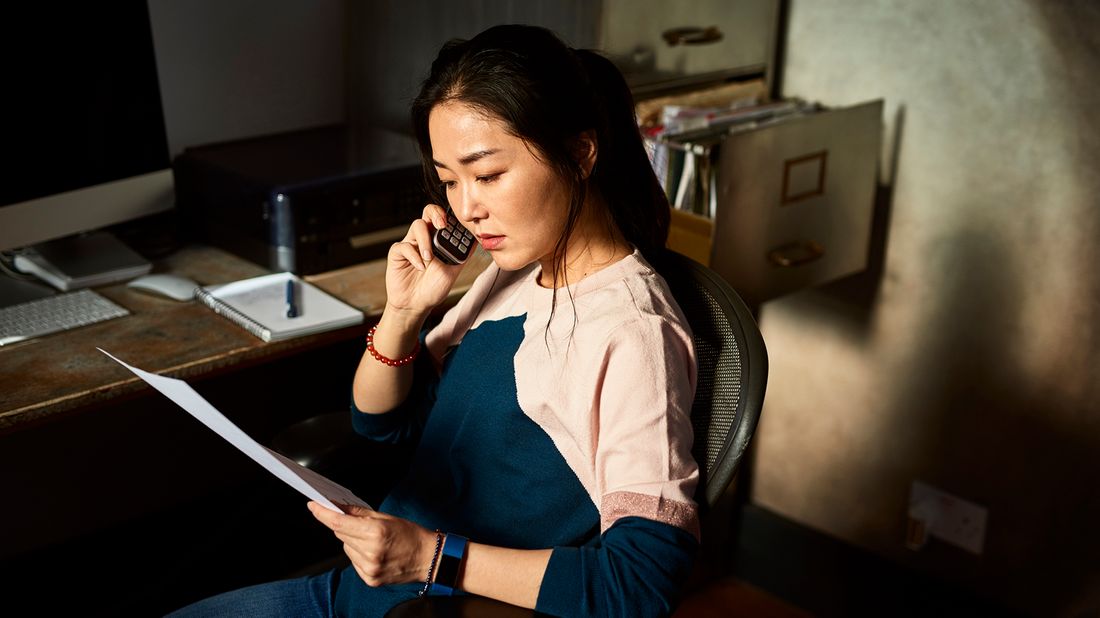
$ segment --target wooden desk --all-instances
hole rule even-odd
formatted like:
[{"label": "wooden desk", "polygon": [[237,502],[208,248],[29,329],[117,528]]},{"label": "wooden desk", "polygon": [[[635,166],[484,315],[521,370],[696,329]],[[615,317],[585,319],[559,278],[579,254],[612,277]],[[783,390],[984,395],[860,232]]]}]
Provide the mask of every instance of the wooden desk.
[{"label": "wooden desk", "polygon": [[[143,382],[96,350],[101,347],[136,367],[167,376],[188,379],[246,367],[364,335],[385,306],[385,260],[380,260],[305,278],[368,314],[363,325],[267,344],[196,301],[182,303],[145,294],[120,284],[97,289],[100,293],[131,311],[132,315],[0,348],[0,436],[51,418],[98,406],[148,389]],[[155,271],[186,275],[203,285],[223,283],[269,272],[263,268],[216,248],[196,246],[184,248],[156,265]],[[449,303],[462,294],[491,259],[479,250],[457,281]]]},{"label": "wooden desk", "polygon": [[[37,602],[55,593],[53,579],[40,575],[61,569],[74,573],[67,598],[55,600],[60,612],[99,615],[161,615],[183,603],[263,579],[274,579],[339,550],[338,542],[305,510],[303,498],[168,400],[95,349],[102,348],[143,369],[184,379],[254,439],[266,445],[281,428],[317,413],[347,409],[351,377],[364,347],[362,337],[384,308],[384,262],[378,261],[306,278],[368,314],[363,325],[268,344],[199,303],[160,299],[116,284],[96,290],[131,311],[132,315],[0,348],[0,493],[11,508],[0,510],[0,575],[11,598]],[[156,264],[155,271],[180,273],[202,284],[215,284],[266,273],[265,269],[217,249],[191,246]],[[456,283],[451,302],[465,290],[490,259],[478,252]],[[384,477],[391,462],[380,452],[370,473]],[[128,576],[121,577],[103,561],[123,565]]]}]

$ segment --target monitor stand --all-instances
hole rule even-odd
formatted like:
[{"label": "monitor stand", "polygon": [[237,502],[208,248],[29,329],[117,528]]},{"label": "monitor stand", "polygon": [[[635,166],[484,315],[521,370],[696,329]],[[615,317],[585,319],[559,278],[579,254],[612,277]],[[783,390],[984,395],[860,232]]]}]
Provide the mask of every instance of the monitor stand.
[{"label": "monitor stand", "polygon": [[34,275],[43,281],[62,291],[66,291],[118,282],[148,273],[153,268],[151,263],[106,231],[96,231],[46,242],[23,250],[15,255],[14,264],[17,270]]}]

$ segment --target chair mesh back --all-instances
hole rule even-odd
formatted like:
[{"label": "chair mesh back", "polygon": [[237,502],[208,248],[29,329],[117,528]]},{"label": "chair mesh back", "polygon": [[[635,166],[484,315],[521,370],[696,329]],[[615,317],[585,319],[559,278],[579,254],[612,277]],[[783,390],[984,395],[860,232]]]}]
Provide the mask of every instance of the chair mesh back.
[{"label": "chair mesh back", "polygon": [[741,361],[740,350],[726,314],[721,307],[701,284],[693,282],[699,293],[689,310],[680,305],[692,326],[698,366],[697,388],[692,410],[692,422],[696,439],[695,456],[704,469],[703,479],[705,484],[710,481],[716,463],[727,448],[736,418],[741,391]]},{"label": "chair mesh back", "polygon": [[700,466],[701,481],[696,494],[697,502],[704,508],[714,506],[735,475],[755,428],[763,401],[767,372],[766,349],[751,313],[733,288],[712,270],[680,254],[666,252],[655,257],[655,262],[692,329],[697,360],[697,385],[691,413],[694,432],[693,456]]},{"label": "chair mesh back", "polygon": [[708,288],[695,279],[689,279],[678,286],[677,301],[692,327],[698,368],[696,392],[691,414],[695,438],[693,453],[701,468],[700,498],[704,498],[706,486],[711,482],[716,465],[729,447],[737,416],[742,386],[741,352],[726,310],[714,299]]}]

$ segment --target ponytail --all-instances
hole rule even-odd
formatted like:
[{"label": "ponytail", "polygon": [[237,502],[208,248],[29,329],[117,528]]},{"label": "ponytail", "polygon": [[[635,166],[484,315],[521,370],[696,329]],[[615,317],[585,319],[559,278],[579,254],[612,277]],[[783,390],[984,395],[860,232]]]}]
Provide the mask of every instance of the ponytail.
[{"label": "ponytail", "polygon": [[665,247],[670,223],[670,206],[666,195],[653,169],[645,149],[636,119],[633,97],[623,76],[610,60],[591,50],[574,50],[585,71],[597,111],[597,135],[599,150],[592,178],[622,234],[644,254],[651,254]]}]

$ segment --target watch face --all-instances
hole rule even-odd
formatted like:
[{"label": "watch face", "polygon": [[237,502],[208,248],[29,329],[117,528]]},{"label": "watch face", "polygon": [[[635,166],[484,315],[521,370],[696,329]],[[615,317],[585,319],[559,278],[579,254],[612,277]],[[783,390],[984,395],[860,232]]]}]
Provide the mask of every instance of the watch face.
[{"label": "watch face", "polygon": [[449,534],[446,538],[440,558],[440,562],[433,583],[433,592],[445,594],[453,594],[465,554],[467,543],[465,538],[457,535]]}]

